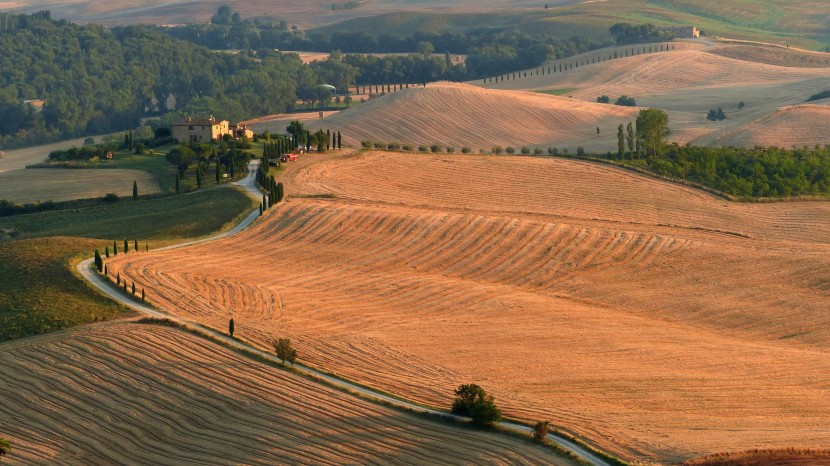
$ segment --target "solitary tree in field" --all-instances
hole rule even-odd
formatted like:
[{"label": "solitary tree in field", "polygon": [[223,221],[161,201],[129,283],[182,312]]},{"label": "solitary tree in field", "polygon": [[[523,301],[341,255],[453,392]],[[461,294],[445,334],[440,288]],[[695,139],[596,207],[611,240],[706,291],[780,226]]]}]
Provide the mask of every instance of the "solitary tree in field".
[{"label": "solitary tree in field", "polygon": [[113,255],[117,255],[118,253],[117,245],[116,241],[113,241]]},{"label": "solitary tree in field", "polygon": [[536,423],[534,427],[532,436],[534,440],[541,442],[545,440],[548,434],[549,430],[549,421],[541,421]]},{"label": "solitary tree in field", "polygon": [[123,240],[124,252],[125,253],[127,253],[129,250],[129,244],[126,238]]},{"label": "solitary tree in field", "polygon": [[0,437],[0,457],[4,456],[8,454],[12,451],[12,447],[10,442],[7,439]]},{"label": "solitary tree in field", "polygon": [[291,344],[291,340],[286,338],[280,338],[274,345],[275,351],[277,355],[282,361],[283,365],[287,360],[292,366],[295,362],[297,357],[297,351],[293,348]]},{"label": "solitary tree in field", "polygon": [[495,405],[493,397],[489,395],[479,386],[475,384],[465,384],[460,386],[455,391],[456,398],[452,404],[451,413],[471,417],[474,423],[480,425],[489,426],[501,420],[501,410]]},{"label": "solitary tree in field", "polygon": [[234,320],[232,317],[229,322],[229,334],[232,338],[235,330]]},{"label": "solitary tree in field", "polygon": [[133,193],[132,191],[134,201],[135,200],[137,200],[138,196],[138,190],[137,183],[134,179],[133,189]]},{"label": "solitary tree in field", "polygon": [[657,109],[645,109],[640,111],[637,121],[638,139],[643,143],[645,150],[647,156],[658,155],[662,153],[666,137],[671,133],[668,127],[669,117],[664,111]]},{"label": "solitary tree in field", "polygon": [[618,128],[618,132],[617,136],[618,140],[618,158],[623,159],[625,155],[625,144],[624,125],[620,124]]}]

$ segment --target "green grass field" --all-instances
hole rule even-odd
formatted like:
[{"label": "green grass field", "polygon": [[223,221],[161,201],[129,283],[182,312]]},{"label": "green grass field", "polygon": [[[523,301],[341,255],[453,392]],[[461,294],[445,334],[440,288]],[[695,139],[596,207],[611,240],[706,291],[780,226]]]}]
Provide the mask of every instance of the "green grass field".
[{"label": "green grass field", "polygon": [[91,257],[95,248],[102,252],[117,239],[120,248],[124,238],[139,241],[142,246],[146,241],[167,242],[203,236],[219,231],[234,223],[257,205],[246,194],[228,185],[189,194],[135,202],[129,201],[109,206],[34,214],[0,218],[0,229],[15,231],[19,240],[0,241],[0,341],[49,332],[80,324],[109,319],[122,315],[123,308],[97,294],[72,271],[72,264],[82,257]]}]

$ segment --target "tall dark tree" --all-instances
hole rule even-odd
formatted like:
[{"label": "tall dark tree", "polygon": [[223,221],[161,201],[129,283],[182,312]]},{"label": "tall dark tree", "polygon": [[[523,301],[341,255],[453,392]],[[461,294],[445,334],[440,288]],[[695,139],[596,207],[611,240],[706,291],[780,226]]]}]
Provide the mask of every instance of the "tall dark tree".
[{"label": "tall dark tree", "polygon": [[109,248],[107,245],[105,248],[105,257],[108,258],[110,257],[110,253]]},{"label": "tall dark tree", "polygon": [[139,250],[138,244],[137,240],[134,240],[134,251],[138,252]]},{"label": "tall dark tree", "polygon": [[113,255],[117,255],[118,253],[117,243],[114,239],[113,244]]},{"label": "tall dark tree", "polygon": [[97,248],[94,252],[94,262],[95,266],[99,273],[103,273],[103,261]]},{"label": "tall dark tree", "polygon": [[626,145],[625,142],[624,125],[620,124],[618,128],[618,132],[617,136],[618,140],[618,157],[622,160],[625,156]]},{"label": "tall dark tree", "polygon": [[128,253],[129,249],[129,244],[126,238],[123,241],[123,245],[124,253]]},{"label": "tall dark tree", "polygon": [[627,126],[627,141],[629,152],[629,156],[633,159],[635,155],[635,140],[636,138],[634,129],[633,124],[629,122]]},{"label": "tall dark tree", "polygon": [[338,129],[337,136],[337,145],[338,149],[341,149],[342,147],[342,137],[340,132]]},{"label": "tall dark tree", "polygon": [[138,188],[136,180],[134,180],[132,195],[133,195],[133,199],[136,200],[138,199]]},{"label": "tall dark tree", "polygon": [[235,329],[235,325],[234,320],[232,317],[229,321],[229,334],[232,338],[233,337]]}]

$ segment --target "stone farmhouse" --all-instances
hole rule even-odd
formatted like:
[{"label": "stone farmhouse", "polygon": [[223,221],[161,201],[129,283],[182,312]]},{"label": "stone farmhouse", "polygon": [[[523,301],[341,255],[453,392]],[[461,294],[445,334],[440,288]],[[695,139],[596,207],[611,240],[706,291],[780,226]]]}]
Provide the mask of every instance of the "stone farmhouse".
[{"label": "stone farmhouse", "polygon": [[244,137],[249,139],[253,137],[253,132],[244,125],[230,125],[227,120],[218,120],[212,116],[210,118],[200,119],[189,117],[174,123],[171,126],[171,136],[180,142],[208,142],[222,139],[225,135],[229,135],[235,139]]}]

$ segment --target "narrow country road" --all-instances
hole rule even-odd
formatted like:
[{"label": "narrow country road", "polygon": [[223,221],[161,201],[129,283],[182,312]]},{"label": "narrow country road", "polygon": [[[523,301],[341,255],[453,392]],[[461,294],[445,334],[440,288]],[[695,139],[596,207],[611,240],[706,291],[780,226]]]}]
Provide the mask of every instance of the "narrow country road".
[{"label": "narrow country road", "polygon": [[[101,292],[112,299],[140,313],[150,317],[167,319],[187,327],[194,328],[231,347],[251,353],[275,363],[281,362],[277,356],[235,339],[222,332],[204,326],[197,322],[179,318],[167,314],[146,304],[138,302],[125,296],[111,281],[95,271],[92,258],[80,262],[77,266],[77,270],[82,277]],[[330,375],[313,368],[298,363],[293,366],[303,374],[324,381],[328,384],[379,402],[416,412],[445,417],[467,422],[468,418],[429,408],[390,396]],[[560,447],[570,452],[592,465],[599,466],[608,466],[609,463],[597,455],[571,441],[549,434],[548,439]],[[173,249],[224,238],[237,234],[251,224],[260,214],[256,209],[231,230],[206,238],[187,242],[159,249]],[[262,194],[256,185],[255,174],[260,162],[252,161],[249,165],[249,173],[244,179],[234,183],[244,189],[254,198],[259,198]],[[499,422],[500,427],[525,434],[532,434],[532,429],[525,425],[511,422]]]}]

